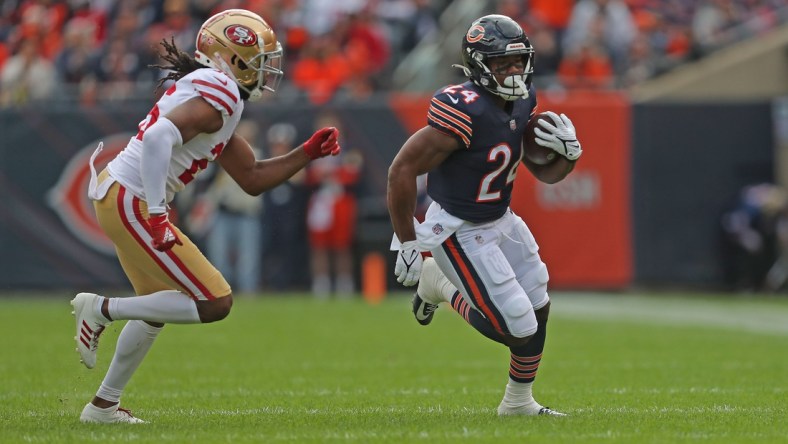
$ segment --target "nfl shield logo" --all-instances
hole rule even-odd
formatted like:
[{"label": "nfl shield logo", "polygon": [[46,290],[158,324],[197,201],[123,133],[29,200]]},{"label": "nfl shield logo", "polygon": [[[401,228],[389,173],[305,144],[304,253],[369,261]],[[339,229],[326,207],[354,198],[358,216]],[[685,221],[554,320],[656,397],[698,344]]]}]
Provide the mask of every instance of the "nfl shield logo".
[{"label": "nfl shield logo", "polygon": [[440,235],[443,231],[444,229],[441,224],[435,224],[432,228],[433,233],[437,235]]},{"label": "nfl shield logo", "polygon": [[514,119],[513,119],[509,121],[510,129],[513,131],[517,130],[516,129],[516,123]]}]

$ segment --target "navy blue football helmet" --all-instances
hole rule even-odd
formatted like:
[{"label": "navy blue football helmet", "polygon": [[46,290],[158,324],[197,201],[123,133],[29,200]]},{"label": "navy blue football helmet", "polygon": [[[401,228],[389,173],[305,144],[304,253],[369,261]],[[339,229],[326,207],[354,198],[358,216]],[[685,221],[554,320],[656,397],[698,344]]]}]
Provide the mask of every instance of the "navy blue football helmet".
[{"label": "navy blue football helmet", "polygon": [[[462,55],[463,65],[453,65],[462,69],[467,77],[475,83],[488,91],[509,101],[528,97],[533,71],[534,50],[529,40],[518,23],[505,15],[488,15],[475,20],[471,25],[463,39],[462,46]],[[522,74],[510,75],[505,78],[502,85],[498,82],[489,68],[489,59],[494,57],[507,56],[522,55],[525,68]]]}]

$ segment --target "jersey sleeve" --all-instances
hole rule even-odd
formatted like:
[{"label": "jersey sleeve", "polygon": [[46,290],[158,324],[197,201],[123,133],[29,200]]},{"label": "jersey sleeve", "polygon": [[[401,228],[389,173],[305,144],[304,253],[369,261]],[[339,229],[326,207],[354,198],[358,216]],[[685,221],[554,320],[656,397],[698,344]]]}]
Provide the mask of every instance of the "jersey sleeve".
[{"label": "jersey sleeve", "polygon": [[220,71],[212,69],[201,69],[190,74],[190,83],[198,94],[205,100],[225,116],[231,116],[240,110],[242,105],[240,96],[237,85],[227,75]]},{"label": "jersey sleeve", "polygon": [[461,144],[467,148],[470,146],[473,132],[472,119],[466,108],[460,89],[456,94],[452,94],[445,89],[442,89],[435,93],[431,100],[428,112],[428,124],[438,130],[457,139]]}]

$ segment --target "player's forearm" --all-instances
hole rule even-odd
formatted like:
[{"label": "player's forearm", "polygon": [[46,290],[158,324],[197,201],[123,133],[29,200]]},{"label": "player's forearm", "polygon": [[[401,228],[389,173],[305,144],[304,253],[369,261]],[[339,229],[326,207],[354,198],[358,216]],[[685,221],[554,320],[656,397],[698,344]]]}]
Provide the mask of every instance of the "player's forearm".
[{"label": "player's forearm", "polygon": [[415,230],[413,224],[413,217],[416,207],[416,176],[409,177],[401,175],[396,171],[390,170],[388,179],[387,196],[387,204],[393,228],[399,240],[403,242],[416,239]]},{"label": "player's forearm", "polygon": [[252,180],[248,183],[241,186],[248,194],[257,196],[283,183],[305,167],[309,163],[310,159],[300,146],[284,155],[268,159],[256,161],[253,170]]},{"label": "player's forearm", "polygon": [[394,231],[400,241],[404,242],[417,239],[413,223],[413,215],[415,211],[415,198],[413,204],[401,199],[393,198],[389,194],[389,207],[390,217]]}]

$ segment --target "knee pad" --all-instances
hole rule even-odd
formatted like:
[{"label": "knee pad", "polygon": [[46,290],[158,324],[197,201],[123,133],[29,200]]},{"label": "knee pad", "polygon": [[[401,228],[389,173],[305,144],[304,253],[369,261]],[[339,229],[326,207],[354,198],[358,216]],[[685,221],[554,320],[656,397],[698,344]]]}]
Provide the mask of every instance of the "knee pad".
[{"label": "knee pad", "polygon": [[513,269],[499,248],[491,248],[483,253],[483,260],[479,272],[487,283],[487,289],[503,317],[511,335],[517,337],[526,337],[535,333],[537,324],[531,300],[517,280]]},{"label": "knee pad", "polygon": [[526,292],[534,308],[538,309],[545,305],[549,299],[547,292],[547,284],[549,281],[549,276],[546,265],[539,260],[539,264],[529,271],[526,275],[520,282],[520,284]]},{"label": "knee pad", "polygon": [[507,322],[509,329],[511,335],[518,338],[522,338],[530,336],[536,332],[538,325],[536,317],[532,306],[528,298],[524,295],[510,299],[502,306],[502,311],[506,317]]}]

